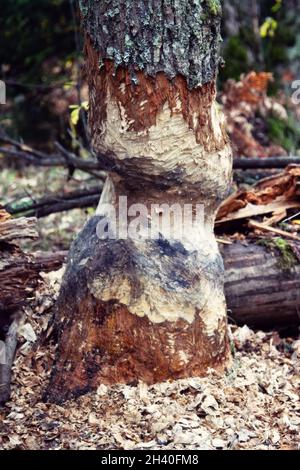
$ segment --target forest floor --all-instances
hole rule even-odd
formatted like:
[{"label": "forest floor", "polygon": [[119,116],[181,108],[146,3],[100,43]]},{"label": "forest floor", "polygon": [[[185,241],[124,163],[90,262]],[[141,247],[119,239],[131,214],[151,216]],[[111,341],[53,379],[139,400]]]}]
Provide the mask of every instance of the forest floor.
[{"label": "forest floor", "polygon": [[26,312],[26,319],[22,329],[23,343],[18,352],[13,371],[12,398],[0,412],[0,449],[126,449],[261,449],[272,450],[300,449],[299,431],[300,427],[300,342],[295,339],[281,339],[277,333],[254,332],[246,328],[230,327],[234,357],[232,366],[223,377],[212,371],[207,378],[195,378],[150,386],[141,383],[136,387],[123,385],[111,387],[101,386],[95,392],[60,405],[44,403],[41,398],[48,381],[55,350],[55,346],[36,347],[38,337],[47,327],[53,303],[58,292],[63,270],[45,275],[45,282],[37,292]]},{"label": "forest floor", "polygon": [[[40,334],[46,330],[51,314],[51,309],[58,293],[63,270],[42,276],[44,281],[27,308],[18,351],[13,370],[12,394],[10,402],[0,411],[0,449],[7,449],[242,449],[300,449],[300,341],[296,338],[282,338],[275,332],[253,332],[246,327],[242,328],[231,326],[231,338],[234,357],[231,369],[223,377],[211,372],[207,378],[196,378],[155,385],[149,387],[142,383],[135,387],[131,386],[100,387],[94,392],[60,406],[42,402],[42,396],[49,379],[55,350],[55,345],[37,346]],[[70,243],[83,225],[90,211],[75,210],[53,215],[39,221],[40,238],[28,248],[46,250],[68,249]],[[1,200],[4,202],[18,196],[23,187],[26,193],[49,190],[56,191],[56,185],[61,185],[65,177],[64,170],[46,170],[37,172],[30,167],[20,172],[10,169],[0,173]]]}]

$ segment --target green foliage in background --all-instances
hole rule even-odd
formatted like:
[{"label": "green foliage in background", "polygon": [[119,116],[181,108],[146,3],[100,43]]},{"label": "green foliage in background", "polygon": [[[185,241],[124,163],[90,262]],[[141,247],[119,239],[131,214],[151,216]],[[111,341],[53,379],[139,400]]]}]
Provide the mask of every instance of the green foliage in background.
[{"label": "green foliage in background", "polygon": [[46,76],[42,76],[41,67],[44,61],[52,57],[65,57],[74,53],[74,23],[72,20],[70,5],[70,0],[3,0],[1,4],[0,27],[0,53],[2,69],[2,74],[5,72],[8,76],[18,77],[22,76],[22,80],[37,83],[48,80]]},{"label": "green foliage in background", "polygon": [[[224,0],[224,10],[226,15],[226,5],[230,5],[235,14],[232,18],[225,18],[229,25],[231,21],[238,24],[234,34],[228,35],[225,27],[223,32],[224,40],[223,54],[227,67],[221,72],[221,82],[225,81],[229,78],[239,79],[241,74],[250,70],[263,71],[268,71],[272,73],[280,80],[283,69],[285,66],[294,68],[295,74],[299,74],[300,42],[300,4],[294,0],[258,0],[257,17],[250,7],[250,1],[241,2],[237,0]],[[292,58],[297,58],[298,63],[292,63]]]},{"label": "green foliage in background", "polygon": [[298,31],[297,16],[297,12],[291,10],[287,8],[282,8],[281,2],[276,2],[271,10],[272,17],[268,17],[262,25],[260,30],[262,38],[262,45],[264,57],[265,69],[269,71],[276,71],[276,67],[281,67],[289,63],[289,49],[294,47],[296,42],[296,36]]},{"label": "green foliage in background", "polygon": [[300,130],[299,125],[292,116],[289,116],[288,120],[282,120],[275,116],[271,116],[266,119],[268,137],[270,137],[271,141],[281,146],[289,152],[292,153],[297,153],[297,151],[300,147]]}]

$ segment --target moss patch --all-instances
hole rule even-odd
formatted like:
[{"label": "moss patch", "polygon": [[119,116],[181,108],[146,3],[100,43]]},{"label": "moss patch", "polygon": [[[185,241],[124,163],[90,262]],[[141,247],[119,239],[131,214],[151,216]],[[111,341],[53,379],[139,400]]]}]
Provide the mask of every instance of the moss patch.
[{"label": "moss patch", "polygon": [[300,131],[299,127],[293,118],[291,117],[286,121],[282,120],[275,116],[271,116],[266,119],[267,129],[267,134],[271,141],[281,146],[289,152],[295,152],[299,149],[300,145]]},{"label": "moss patch", "polygon": [[258,244],[268,249],[272,252],[276,251],[275,252],[280,255],[278,262],[278,266],[280,270],[287,271],[291,271],[299,262],[292,249],[288,241],[280,237],[276,237],[276,238],[260,240]]}]

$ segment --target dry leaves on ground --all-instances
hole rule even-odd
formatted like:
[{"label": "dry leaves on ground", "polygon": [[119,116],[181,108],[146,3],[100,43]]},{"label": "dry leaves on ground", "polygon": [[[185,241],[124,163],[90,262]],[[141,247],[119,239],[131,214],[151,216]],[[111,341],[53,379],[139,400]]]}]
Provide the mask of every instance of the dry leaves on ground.
[{"label": "dry leaves on ground", "polygon": [[288,119],[287,111],[279,101],[267,95],[268,85],[273,79],[272,74],[263,72],[258,73],[254,72],[250,73],[241,77],[240,81],[228,80],[221,98],[224,110],[227,120],[227,130],[230,136],[235,156],[258,157],[262,157],[286,155],[286,151],[282,147],[271,142],[265,133],[264,125],[267,116],[274,116],[284,121]]}]

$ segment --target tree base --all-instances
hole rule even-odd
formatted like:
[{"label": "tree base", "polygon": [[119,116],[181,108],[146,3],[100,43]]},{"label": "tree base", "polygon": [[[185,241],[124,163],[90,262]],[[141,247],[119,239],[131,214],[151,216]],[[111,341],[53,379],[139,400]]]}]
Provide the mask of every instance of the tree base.
[{"label": "tree base", "polygon": [[226,311],[222,280],[223,274],[221,256],[217,253],[210,254],[211,257],[186,251],[180,243],[150,240],[137,245],[131,240],[114,240],[102,241],[97,238],[96,227],[99,217],[93,217],[70,249],[69,262],[56,308],[54,329],[58,335],[58,349],[50,383],[45,395],[45,400],[58,403],[94,390],[101,384],[134,384],[141,380],[149,384],[195,376],[204,376],[210,368],[223,370],[230,361],[230,350],[227,335]]},{"label": "tree base", "polygon": [[[50,385],[45,396],[46,401],[58,403],[94,390],[101,384],[111,385],[118,384],[136,384],[140,381],[150,384],[196,376],[206,376],[209,368],[223,371],[229,360],[229,345],[222,335],[216,336],[212,342],[203,333],[204,329],[199,314],[191,326],[183,320],[179,320],[174,323],[166,322],[160,325],[153,324],[146,318],[140,318],[132,314],[125,308],[119,305],[100,303],[91,298],[82,302],[85,313],[85,319],[90,325],[87,338],[79,348],[75,347],[70,351],[70,344],[78,345],[78,333],[73,331],[61,338],[60,359],[56,364]],[[97,323],[102,317],[106,317],[100,328]],[[63,360],[72,356],[72,362]],[[219,329],[223,331],[222,324]]]}]

